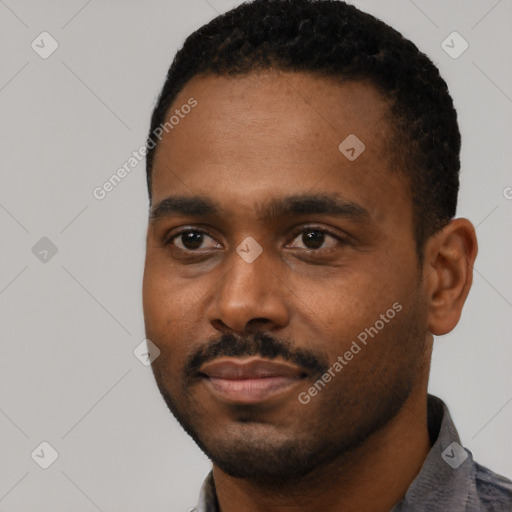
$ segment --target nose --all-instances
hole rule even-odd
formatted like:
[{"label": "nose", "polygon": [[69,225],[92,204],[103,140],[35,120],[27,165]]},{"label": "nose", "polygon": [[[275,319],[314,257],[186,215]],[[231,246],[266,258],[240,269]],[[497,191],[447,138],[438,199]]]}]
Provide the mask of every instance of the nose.
[{"label": "nose", "polygon": [[283,279],[280,275],[278,265],[272,263],[270,256],[264,251],[257,259],[249,263],[233,251],[226,263],[226,270],[223,276],[216,286],[207,313],[210,322],[218,331],[235,333],[241,335],[252,332],[262,324],[269,331],[286,326],[289,320],[289,314],[286,302],[286,296],[290,293]]}]

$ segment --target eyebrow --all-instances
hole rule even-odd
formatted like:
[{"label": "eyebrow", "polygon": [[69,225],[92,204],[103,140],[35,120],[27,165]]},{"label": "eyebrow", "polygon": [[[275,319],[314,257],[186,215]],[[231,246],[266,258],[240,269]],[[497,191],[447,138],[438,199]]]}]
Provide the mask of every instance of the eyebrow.
[{"label": "eyebrow", "polygon": [[[335,194],[299,194],[276,198],[272,198],[257,206],[258,218],[263,220],[270,221],[287,216],[312,215],[310,214],[327,215],[345,218],[356,221],[361,221],[370,219],[370,213],[363,207],[351,201],[345,199]],[[168,196],[151,209],[149,220],[151,224],[161,219],[177,215],[195,217],[222,217],[223,208],[213,200],[200,196]]]}]

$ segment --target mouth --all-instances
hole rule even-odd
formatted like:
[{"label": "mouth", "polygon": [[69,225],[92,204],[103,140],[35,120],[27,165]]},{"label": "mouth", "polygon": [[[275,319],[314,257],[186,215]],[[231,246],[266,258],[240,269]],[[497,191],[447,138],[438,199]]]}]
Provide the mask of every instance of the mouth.
[{"label": "mouth", "polygon": [[223,358],[204,364],[199,371],[210,391],[219,399],[230,404],[256,404],[276,398],[290,390],[306,377],[307,373],[297,366],[285,362],[258,358],[249,358],[243,359],[229,357],[231,358]]}]

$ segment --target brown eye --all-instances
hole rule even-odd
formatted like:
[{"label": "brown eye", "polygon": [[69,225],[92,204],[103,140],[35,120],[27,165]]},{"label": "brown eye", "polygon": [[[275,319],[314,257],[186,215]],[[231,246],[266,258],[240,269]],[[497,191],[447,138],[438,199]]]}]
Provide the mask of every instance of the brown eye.
[{"label": "brown eye", "polygon": [[[216,247],[216,244],[210,236],[205,233],[201,231],[193,230],[185,230],[171,237],[165,245],[173,245],[180,249],[193,251],[199,249],[211,248]],[[208,247],[203,247],[203,244],[208,241],[208,239],[214,242],[213,244]]]},{"label": "brown eye", "polygon": [[[303,244],[303,248],[311,250],[322,249],[326,249],[334,247],[344,240],[340,237],[336,236],[323,229],[315,228],[305,228],[295,235],[296,237],[291,246],[301,248],[300,244]],[[328,245],[324,245],[327,239]],[[301,240],[298,243],[297,240]]]},{"label": "brown eye", "polygon": [[316,249],[320,248],[323,244],[325,239],[325,234],[317,230],[309,230],[302,233],[302,241],[308,248],[312,249]]}]

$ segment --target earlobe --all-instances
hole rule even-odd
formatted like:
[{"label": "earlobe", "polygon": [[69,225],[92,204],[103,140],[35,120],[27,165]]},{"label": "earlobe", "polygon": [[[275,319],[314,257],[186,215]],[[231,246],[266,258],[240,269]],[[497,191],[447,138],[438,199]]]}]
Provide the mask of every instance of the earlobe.
[{"label": "earlobe", "polygon": [[462,309],[472,284],[473,268],[478,249],[475,229],[470,221],[462,218],[453,220],[430,239],[426,246],[425,257],[425,286],[428,311],[428,327],[430,332],[435,335],[442,335],[451,331],[457,324],[460,318]]}]

